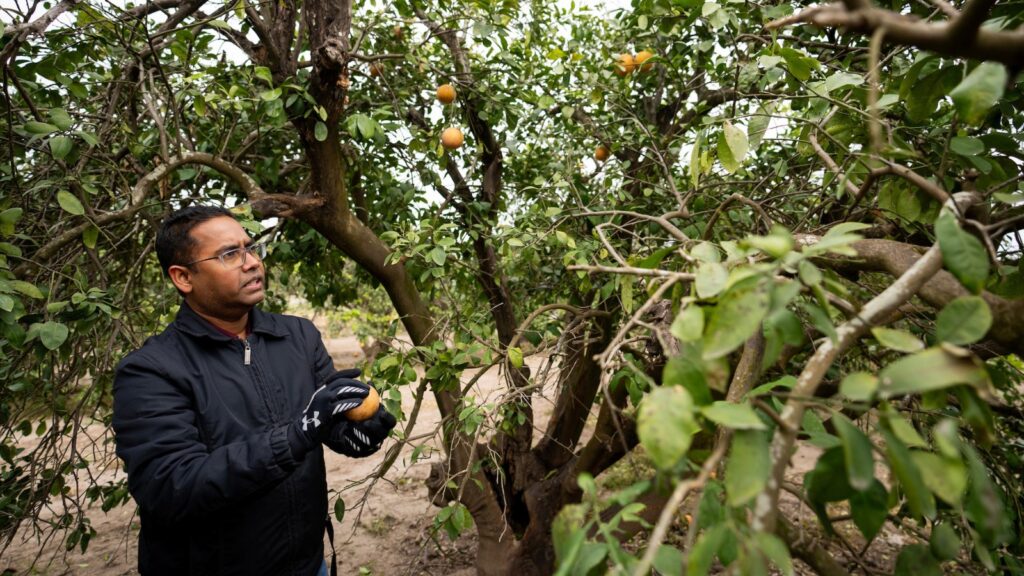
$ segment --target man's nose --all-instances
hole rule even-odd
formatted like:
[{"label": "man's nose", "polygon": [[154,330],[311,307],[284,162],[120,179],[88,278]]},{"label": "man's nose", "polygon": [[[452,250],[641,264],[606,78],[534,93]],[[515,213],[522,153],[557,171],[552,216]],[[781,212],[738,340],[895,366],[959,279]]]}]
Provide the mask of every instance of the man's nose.
[{"label": "man's nose", "polygon": [[262,261],[257,254],[250,252],[246,252],[244,261],[242,265],[243,270],[252,270],[261,266],[262,266]]}]

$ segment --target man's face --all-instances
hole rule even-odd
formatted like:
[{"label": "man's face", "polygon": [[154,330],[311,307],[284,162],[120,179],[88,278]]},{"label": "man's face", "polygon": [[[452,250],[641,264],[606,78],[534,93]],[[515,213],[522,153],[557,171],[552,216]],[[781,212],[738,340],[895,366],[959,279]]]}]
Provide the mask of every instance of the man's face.
[{"label": "man's face", "polygon": [[196,311],[210,316],[229,318],[242,316],[265,298],[264,288],[265,272],[263,264],[257,256],[247,253],[244,265],[229,270],[215,257],[229,250],[240,248],[250,245],[253,241],[237,221],[227,216],[208,220],[192,228],[190,234],[196,244],[191,257],[191,261],[202,260],[189,267],[178,267],[177,273],[172,273],[172,279],[180,290],[185,293],[186,299]]}]

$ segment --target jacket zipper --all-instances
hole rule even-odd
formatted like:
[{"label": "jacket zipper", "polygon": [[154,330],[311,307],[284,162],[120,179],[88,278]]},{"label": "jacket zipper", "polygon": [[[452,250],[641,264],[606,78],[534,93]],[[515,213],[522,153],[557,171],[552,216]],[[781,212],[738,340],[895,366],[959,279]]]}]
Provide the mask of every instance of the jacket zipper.
[{"label": "jacket zipper", "polygon": [[249,366],[251,363],[251,348],[248,339],[243,339],[244,347],[244,365]]}]

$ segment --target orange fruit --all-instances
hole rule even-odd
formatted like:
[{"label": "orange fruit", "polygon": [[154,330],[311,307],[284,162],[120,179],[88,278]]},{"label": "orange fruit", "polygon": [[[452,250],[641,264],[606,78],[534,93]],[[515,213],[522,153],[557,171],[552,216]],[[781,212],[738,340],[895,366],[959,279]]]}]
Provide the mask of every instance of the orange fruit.
[{"label": "orange fruit", "polygon": [[383,68],[382,64],[376,63],[371,63],[369,66],[369,72],[371,77],[377,77],[381,75]]},{"label": "orange fruit", "polygon": [[444,130],[441,137],[441,142],[444,147],[449,150],[453,150],[461,147],[464,141],[464,136],[460,129],[453,127],[451,127]]},{"label": "orange fruit", "polygon": [[599,161],[603,162],[607,160],[610,156],[610,151],[607,147],[603,145],[599,145],[596,149],[594,154],[594,158]]},{"label": "orange fruit", "polygon": [[647,50],[642,50],[636,54],[634,58],[635,66],[642,72],[646,72],[652,69],[655,63],[647,63],[645,62],[655,55]]},{"label": "orange fruit", "polygon": [[393,36],[397,39],[401,40],[403,36],[403,30],[401,26],[399,25],[395,25],[392,30]]},{"label": "orange fruit", "polygon": [[617,61],[614,67],[614,71],[618,76],[623,77],[633,72],[636,67],[634,56],[628,53],[623,53],[618,56]]},{"label": "orange fruit", "polygon": [[360,405],[345,412],[344,415],[349,421],[363,421],[372,417],[377,411],[380,404],[380,397],[378,392],[372,387],[370,387],[369,394]]},{"label": "orange fruit", "polygon": [[436,95],[439,101],[444,104],[450,104],[456,100],[456,92],[454,88],[451,84],[443,84],[437,88]]}]

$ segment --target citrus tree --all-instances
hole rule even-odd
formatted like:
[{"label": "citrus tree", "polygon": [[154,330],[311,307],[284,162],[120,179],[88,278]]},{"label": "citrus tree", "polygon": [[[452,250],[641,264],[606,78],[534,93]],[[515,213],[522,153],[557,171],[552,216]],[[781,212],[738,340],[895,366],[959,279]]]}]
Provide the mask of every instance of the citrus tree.
[{"label": "citrus tree", "polygon": [[[409,443],[415,459],[439,448],[429,483],[439,530],[477,532],[480,574],[703,573],[720,564],[742,573],[791,572],[794,555],[821,574],[866,570],[1013,570],[1019,549],[1020,354],[1024,345],[1021,263],[1021,92],[1015,76],[1024,60],[1020,5],[989,2],[804,5],[636,0],[629,9],[608,14],[537,2],[366,3],[163,0],[136,6],[64,1],[39,10],[9,10],[0,53],[6,101],[0,206],[1,425],[0,528],[7,544],[27,524],[58,530],[68,547],[89,544],[88,503],[117,506],[130,501],[124,485],[85,478],[91,457],[74,440],[108,416],[113,364],[169,319],[177,304],[150,255],[155,226],[171,209],[193,202],[225,202],[274,247],[269,273],[317,305],[338,307],[382,289],[398,319],[381,337],[404,330],[414,347],[382,353],[367,369],[396,413],[403,395],[416,399],[377,473],[383,475]],[[598,488],[603,473],[625,458],[650,462],[650,471],[612,494]],[[485,399],[465,370],[499,369],[507,390],[498,400]],[[445,419],[437,437],[425,439],[416,426],[420,403],[430,394]],[[884,529],[907,541],[891,567],[870,554]],[[793,520],[815,514],[822,536],[843,549],[838,559]],[[692,519],[682,541],[666,535],[687,514]],[[810,469],[790,467],[797,450],[812,457]],[[18,441],[32,432],[42,440],[30,450]],[[540,401],[551,405],[550,419],[535,418]]]}]

